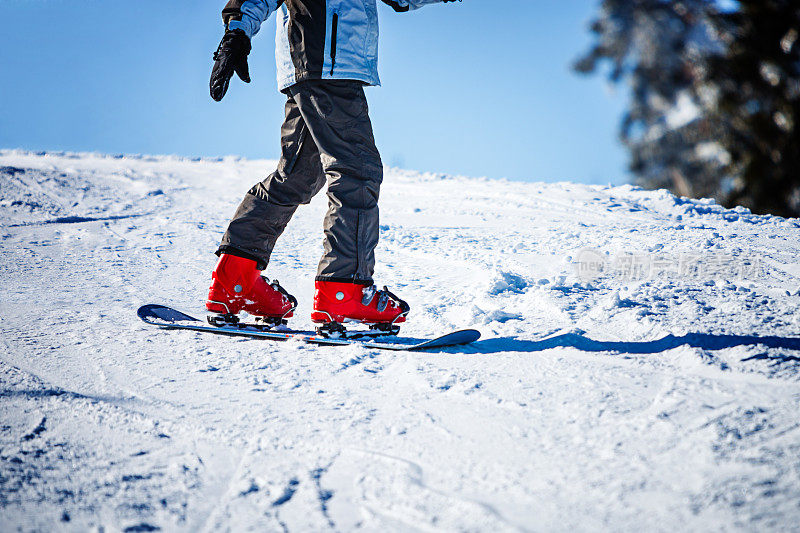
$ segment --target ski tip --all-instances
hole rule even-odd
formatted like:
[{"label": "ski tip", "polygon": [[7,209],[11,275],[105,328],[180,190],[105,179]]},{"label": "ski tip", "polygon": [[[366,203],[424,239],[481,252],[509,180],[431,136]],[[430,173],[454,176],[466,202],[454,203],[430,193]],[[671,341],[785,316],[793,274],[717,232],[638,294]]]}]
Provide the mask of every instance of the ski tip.
[{"label": "ski tip", "polygon": [[186,314],[169,307],[157,304],[148,304],[140,307],[137,311],[137,315],[140,319],[149,324],[182,322],[185,321],[197,321],[197,319]]},{"label": "ski tip", "polygon": [[437,348],[443,348],[452,346],[456,346],[468,344],[477,340],[481,337],[481,333],[474,329],[466,329],[453,332],[431,340],[421,343],[410,348],[413,350],[427,350]]},{"label": "ski tip", "polygon": [[146,304],[148,305],[143,305],[138,308],[137,312],[137,316],[141,319],[145,321],[149,318],[153,316],[153,309],[160,306],[153,304]]},{"label": "ski tip", "polygon": [[473,342],[477,340],[481,337],[481,333],[477,330],[473,329],[465,329],[453,333],[452,335],[456,337],[460,344],[467,344]]},{"label": "ski tip", "polygon": [[466,341],[469,343],[476,341],[481,338],[481,334],[478,330],[472,329],[467,329],[469,330],[464,330],[465,333],[469,335],[470,340]]}]

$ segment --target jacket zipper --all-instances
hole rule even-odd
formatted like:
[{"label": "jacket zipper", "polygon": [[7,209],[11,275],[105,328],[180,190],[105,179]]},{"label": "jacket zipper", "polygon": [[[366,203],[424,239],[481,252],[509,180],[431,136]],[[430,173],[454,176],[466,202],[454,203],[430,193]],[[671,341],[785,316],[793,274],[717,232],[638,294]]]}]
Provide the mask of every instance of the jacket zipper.
[{"label": "jacket zipper", "polygon": [[332,16],[331,43],[330,55],[331,59],[331,65],[330,74],[333,75],[336,59],[337,31],[338,33],[338,13],[334,13]]}]

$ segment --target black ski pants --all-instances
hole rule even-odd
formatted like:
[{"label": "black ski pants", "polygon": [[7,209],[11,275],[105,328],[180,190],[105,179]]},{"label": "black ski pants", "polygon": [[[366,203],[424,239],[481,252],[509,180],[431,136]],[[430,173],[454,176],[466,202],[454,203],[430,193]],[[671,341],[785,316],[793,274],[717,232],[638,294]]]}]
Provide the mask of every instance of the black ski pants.
[{"label": "black ski pants", "polygon": [[227,253],[255,259],[261,269],[266,268],[276,242],[299,205],[308,203],[327,182],[328,210],[324,222],[324,252],[317,271],[317,279],[371,284],[375,261],[374,252],[379,236],[378,196],[383,176],[382,163],[375,143],[362,82],[346,80],[309,80],[292,85],[284,91],[288,97],[285,109],[285,120],[282,126],[282,154],[276,171],[250,189],[239,206],[223,237],[217,253]]}]

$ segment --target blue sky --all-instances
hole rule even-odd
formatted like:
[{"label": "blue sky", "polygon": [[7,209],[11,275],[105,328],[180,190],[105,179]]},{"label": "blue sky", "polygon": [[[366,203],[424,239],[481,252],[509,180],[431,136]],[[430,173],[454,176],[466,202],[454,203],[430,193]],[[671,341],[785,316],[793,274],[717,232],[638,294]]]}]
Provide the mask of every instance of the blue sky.
[{"label": "blue sky", "polygon": [[[380,71],[384,87],[366,89],[377,142],[386,164],[419,170],[535,181],[567,180],[588,183],[621,183],[627,180],[626,155],[616,136],[626,97],[620,88],[613,94],[602,77],[583,77],[570,72],[570,63],[591,44],[586,26],[598,6],[598,0],[466,0],[399,14],[380,4]],[[277,158],[285,97],[276,90],[274,56],[274,19],[269,20],[255,39],[249,61],[253,83],[246,85],[234,80],[224,102],[214,103],[207,94],[211,60],[222,33],[220,12],[225,0],[111,0],[1,0],[0,19],[6,22],[0,37],[0,148],[214,156],[234,154],[250,158]]]}]

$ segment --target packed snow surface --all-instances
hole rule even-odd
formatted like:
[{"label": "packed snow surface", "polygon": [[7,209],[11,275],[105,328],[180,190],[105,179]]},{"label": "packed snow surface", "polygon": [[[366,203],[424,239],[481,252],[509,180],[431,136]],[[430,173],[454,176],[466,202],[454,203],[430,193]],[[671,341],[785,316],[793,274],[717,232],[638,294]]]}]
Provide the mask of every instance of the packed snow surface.
[{"label": "packed snow surface", "polygon": [[[141,324],[134,312],[143,303],[163,303],[202,318],[217,243],[243,192],[273,169],[273,161],[20,152],[0,150],[0,336],[0,530],[210,531],[341,530],[401,531],[792,530],[800,525],[800,223],[723,208],[710,201],[677,198],[667,192],[618,187],[509,182],[387,170],[381,197],[381,231],[376,279],[409,301],[413,309],[402,335],[421,339],[465,326],[479,329],[484,337],[473,345],[428,353],[389,353],[358,346],[334,348],[162,330]],[[307,328],[326,197],[322,193],[308,206],[301,207],[279,243],[266,273],[297,295],[301,304],[292,325]]]}]

